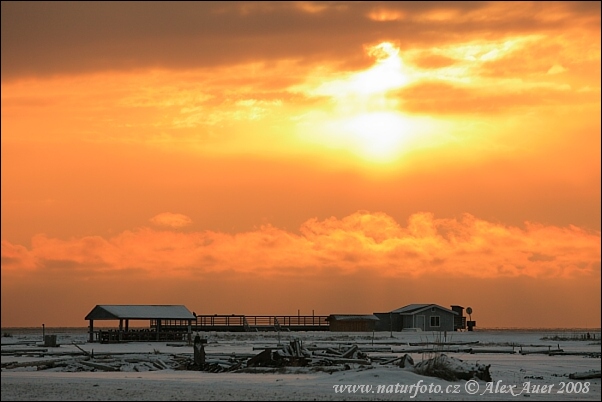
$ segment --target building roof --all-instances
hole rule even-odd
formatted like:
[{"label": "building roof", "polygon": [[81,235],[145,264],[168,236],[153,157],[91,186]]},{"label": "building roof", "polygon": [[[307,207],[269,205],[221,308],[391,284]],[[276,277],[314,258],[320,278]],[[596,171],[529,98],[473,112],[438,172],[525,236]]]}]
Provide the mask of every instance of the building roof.
[{"label": "building roof", "polygon": [[98,305],[84,318],[87,320],[103,320],[126,319],[137,319],[141,320],[154,319],[187,319],[194,320],[195,316],[183,305]]},{"label": "building roof", "polygon": [[326,319],[328,320],[345,321],[356,321],[363,320],[376,321],[380,319],[373,314],[363,315],[340,314],[332,314]]},{"label": "building roof", "polygon": [[430,308],[437,308],[456,315],[459,314],[456,312],[436,304],[411,304],[392,311],[391,313],[406,315],[413,315],[420,312],[424,311]]}]

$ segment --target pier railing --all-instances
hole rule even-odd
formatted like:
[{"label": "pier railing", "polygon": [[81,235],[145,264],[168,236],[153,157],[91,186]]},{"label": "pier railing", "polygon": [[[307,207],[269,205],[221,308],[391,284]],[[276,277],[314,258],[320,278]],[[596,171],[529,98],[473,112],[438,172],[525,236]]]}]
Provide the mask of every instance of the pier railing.
[{"label": "pier railing", "polygon": [[308,331],[317,330],[328,330],[330,324],[327,320],[328,316],[303,316],[299,315],[285,316],[257,316],[235,315],[196,315],[196,321],[192,322],[193,330],[220,330],[243,331],[268,330],[304,330]]}]

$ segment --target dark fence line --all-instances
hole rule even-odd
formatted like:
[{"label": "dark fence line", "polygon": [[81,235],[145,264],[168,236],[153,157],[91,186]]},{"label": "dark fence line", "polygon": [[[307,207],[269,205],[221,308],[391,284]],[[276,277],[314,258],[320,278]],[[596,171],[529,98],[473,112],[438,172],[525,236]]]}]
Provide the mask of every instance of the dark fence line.
[{"label": "dark fence line", "polygon": [[246,330],[252,330],[255,328],[293,329],[325,329],[329,327],[328,316],[303,316],[299,315],[293,316],[257,316],[235,315],[196,315],[196,322],[192,321],[192,327],[196,330],[215,328],[236,328]]}]

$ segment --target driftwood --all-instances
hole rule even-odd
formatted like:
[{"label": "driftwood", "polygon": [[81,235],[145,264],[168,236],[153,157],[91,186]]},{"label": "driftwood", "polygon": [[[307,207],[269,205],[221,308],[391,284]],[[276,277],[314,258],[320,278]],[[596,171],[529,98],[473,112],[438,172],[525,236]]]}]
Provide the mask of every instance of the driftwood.
[{"label": "driftwood", "polygon": [[488,349],[472,348],[469,353],[474,354],[484,353],[489,354],[513,354],[517,353],[515,349],[502,349],[504,348],[496,349]]},{"label": "driftwood", "polygon": [[342,346],[342,349],[336,349],[331,346],[310,346],[305,349],[312,351],[324,351],[322,350],[328,351],[332,353],[341,353],[348,349],[352,347],[357,346],[359,350],[366,352],[391,352],[391,345],[379,345],[356,344],[352,345],[346,345]]},{"label": "driftwood", "polygon": [[320,365],[351,364],[370,365],[371,362],[367,355],[356,345],[352,345],[344,350],[337,350],[331,347],[311,348],[315,350],[313,352],[303,347],[302,343],[298,340],[292,340],[290,344],[277,349],[271,348],[265,348],[262,352],[251,358],[247,362],[247,367],[272,367],[295,366],[306,366],[311,363],[313,366]]},{"label": "driftwood", "polygon": [[325,351],[321,352],[317,352],[312,354],[312,356],[317,357],[336,358],[341,358],[342,356],[342,354],[338,353],[329,353]]},{"label": "driftwood", "polygon": [[247,362],[247,367],[272,367],[295,366],[305,366],[310,362],[311,353],[307,349],[303,348],[301,341],[297,339],[290,341],[290,344],[277,349],[268,348],[251,358]]},{"label": "driftwood", "polygon": [[405,355],[401,357],[399,362],[398,364],[400,368],[409,368],[414,366],[414,361],[412,357],[410,355],[406,354]]},{"label": "driftwood", "polygon": [[542,354],[549,355],[553,353],[557,355],[564,352],[562,349],[561,350],[547,351],[520,351],[519,353],[522,355],[538,354]]},{"label": "driftwood", "polygon": [[271,367],[294,366],[303,366],[307,365],[308,360],[304,357],[294,356],[284,356],[277,351],[269,349],[268,348],[254,357],[250,358],[247,362],[247,367]]},{"label": "driftwood", "polygon": [[92,356],[93,358],[93,354],[89,352],[86,351],[77,345],[78,344],[72,343],[73,345],[74,346],[81,351],[86,355],[88,356]]},{"label": "driftwood", "polygon": [[444,348],[446,349],[423,348],[418,348],[416,349],[402,349],[394,350],[395,353],[402,353],[407,354],[412,353],[416,354],[427,353],[434,353],[438,352],[453,353],[471,353],[472,348],[456,348],[452,349]]},{"label": "driftwood", "polygon": [[1,355],[21,354],[34,353],[38,354],[48,352],[48,348],[23,348],[17,349],[5,348],[0,351]]},{"label": "driftwood", "polygon": [[353,356],[358,350],[358,346],[356,345],[353,346],[343,353],[342,352],[341,357],[345,358],[349,358]]},{"label": "driftwood", "polygon": [[157,368],[153,363],[149,362],[144,362],[140,365],[142,365],[146,366],[149,370],[150,371],[156,371],[157,369]]},{"label": "driftwood", "polygon": [[214,358],[215,359],[223,358],[234,359],[247,359],[255,356],[257,354],[255,353],[225,353],[214,352],[210,353],[206,353],[206,359]]},{"label": "driftwood", "polygon": [[370,365],[372,361],[365,359],[341,358],[321,357],[320,355],[320,358],[334,364],[347,364],[351,363],[363,365]]},{"label": "driftwood", "polygon": [[550,352],[549,353],[550,356],[567,356],[571,355],[576,356],[585,356],[595,358],[600,358],[601,356],[601,352],[577,352],[557,351],[554,350]]},{"label": "driftwood", "polygon": [[11,362],[2,364],[2,368],[11,369],[22,367],[44,367],[55,366],[58,364],[68,364],[77,362],[82,363],[82,360],[88,359],[88,357],[75,357],[77,358],[62,359],[40,360],[36,361],[22,362]]},{"label": "driftwood", "polygon": [[470,345],[479,344],[479,341],[459,341],[457,342],[411,342],[407,344],[410,346],[426,346],[430,345],[441,346],[462,345]]},{"label": "driftwood", "polygon": [[205,366],[204,371],[215,373],[232,371],[240,368],[242,364],[242,362],[237,362],[232,364],[229,362],[227,363],[206,363]]},{"label": "driftwood", "polygon": [[392,352],[392,347],[390,346],[378,346],[374,345],[376,346],[359,346],[359,350],[363,352]]},{"label": "driftwood", "polygon": [[480,379],[487,382],[491,382],[492,380],[489,369],[491,365],[478,364],[480,363],[472,364],[468,363],[456,358],[442,354],[433,358],[417,363],[414,367],[414,371],[419,374],[441,378],[450,381],[463,380]]},{"label": "driftwood", "polygon": [[[394,363],[402,358],[401,356],[398,356],[394,358],[390,358],[379,363],[381,365],[393,364]],[[408,355],[403,355],[406,356]]]},{"label": "driftwood", "polygon": [[166,370],[170,368],[166,363],[159,359],[157,360],[152,361],[152,364],[157,368],[161,370]]},{"label": "driftwood", "polygon": [[87,361],[80,361],[81,364],[101,370],[106,371],[119,371],[119,368],[114,366],[110,366],[105,364],[103,364]]},{"label": "driftwood", "polygon": [[569,373],[569,378],[572,379],[582,380],[589,379],[601,378],[602,376],[602,372],[599,370],[596,371],[592,370],[593,371],[583,372],[578,372],[570,374]]},{"label": "driftwood", "polygon": [[143,358],[126,358],[122,360],[127,363],[137,364],[147,362],[149,361],[149,359]]},{"label": "driftwood", "polygon": [[414,361],[412,357],[408,354],[405,354],[405,355],[392,358],[388,358],[388,359],[381,362],[380,361],[380,365],[395,364],[402,368],[411,367],[415,366],[414,365]]}]

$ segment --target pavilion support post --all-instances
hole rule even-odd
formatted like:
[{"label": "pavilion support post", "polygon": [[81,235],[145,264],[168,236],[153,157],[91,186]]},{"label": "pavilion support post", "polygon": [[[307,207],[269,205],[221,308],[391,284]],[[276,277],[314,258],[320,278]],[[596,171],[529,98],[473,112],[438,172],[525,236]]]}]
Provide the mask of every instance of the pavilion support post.
[{"label": "pavilion support post", "polygon": [[156,340],[159,341],[160,339],[161,323],[161,319],[158,319],[157,321],[156,332],[157,330],[156,336]]},{"label": "pavilion support post", "polygon": [[94,321],[90,319],[89,322],[89,341],[91,344],[94,340],[93,333],[94,335],[93,323]]},{"label": "pavilion support post", "polygon": [[187,335],[187,341],[189,345],[191,344],[192,340],[192,320],[188,320]]},{"label": "pavilion support post", "polygon": [[125,322],[125,331],[128,332],[129,330],[129,319],[126,319]]}]

